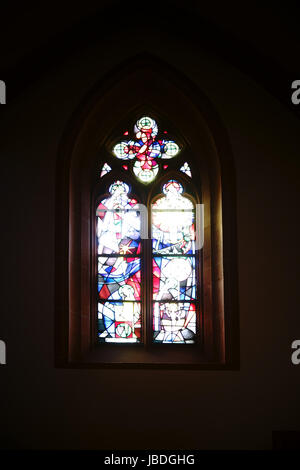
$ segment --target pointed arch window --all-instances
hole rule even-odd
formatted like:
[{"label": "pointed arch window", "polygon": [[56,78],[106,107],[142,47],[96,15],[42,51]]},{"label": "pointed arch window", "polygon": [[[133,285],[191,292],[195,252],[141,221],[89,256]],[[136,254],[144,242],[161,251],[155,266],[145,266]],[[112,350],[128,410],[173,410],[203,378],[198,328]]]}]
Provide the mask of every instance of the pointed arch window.
[{"label": "pointed arch window", "polygon": [[[173,140],[169,139],[167,130],[160,132],[156,121],[153,117],[145,116],[137,120],[134,126],[135,139],[129,139],[129,130],[123,133],[128,138],[114,145],[110,162],[103,165],[101,175],[108,192],[105,196],[97,196],[96,213],[97,313],[97,334],[99,342],[128,344],[132,343],[191,344],[200,343],[201,339],[200,319],[201,315],[201,259],[196,247],[196,220],[196,200],[200,200],[200,194],[191,195],[186,192],[185,187],[191,185],[188,179],[192,178],[190,164],[180,157],[180,146]],[[141,225],[148,226],[149,221],[149,230],[141,237]],[[172,167],[162,161],[174,159]],[[122,175],[122,179],[115,179],[115,174]],[[133,197],[133,193],[140,193],[140,197]],[[117,160],[126,160],[126,166]],[[113,171],[103,173],[108,168]]]},{"label": "pointed arch window", "polygon": [[207,97],[174,69],[171,75],[163,64],[145,63],[143,59],[133,73],[131,69],[108,79],[110,86],[97,88],[72,118],[60,145],[57,164],[55,274],[55,358],[58,367],[172,367],[195,368],[237,368],[239,363],[235,194],[235,177],[233,159],[225,127]]}]

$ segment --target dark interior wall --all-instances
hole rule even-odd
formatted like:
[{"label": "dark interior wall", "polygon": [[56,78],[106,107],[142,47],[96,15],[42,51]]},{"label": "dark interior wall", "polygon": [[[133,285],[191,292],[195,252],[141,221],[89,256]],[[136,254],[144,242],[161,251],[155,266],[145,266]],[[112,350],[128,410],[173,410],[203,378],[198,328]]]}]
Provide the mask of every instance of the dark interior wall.
[{"label": "dark interior wall", "polygon": [[[298,222],[299,136],[300,124],[295,115],[255,82],[218,57],[186,42],[182,37],[172,38],[162,33],[145,45],[128,32],[126,37],[116,34],[85,50],[73,55],[56,69],[52,69],[1,111],[0,146],[2,165],[3,236],[2,249],[3,290],[0,332],[7,345],[7,365],[0,370],[1,388],[1,438],[8,446],[31,448],[179,448],[219,449],[240,448],[254,449],[271,448],[271,430],[298,429],[300,416],[299,395],[300,369],[290,364],[291,341],[300,338],[298,281],[299,275]],[[54,369],[54,220],[55,168],[58,146],[69,119],[91,87],[114,66],[144,50],[156,55],[180,70],[196,83],[211,101],[220,115],[228,132],[236,165],[241,364],[240,371],[150,370],[70,370]]]}]

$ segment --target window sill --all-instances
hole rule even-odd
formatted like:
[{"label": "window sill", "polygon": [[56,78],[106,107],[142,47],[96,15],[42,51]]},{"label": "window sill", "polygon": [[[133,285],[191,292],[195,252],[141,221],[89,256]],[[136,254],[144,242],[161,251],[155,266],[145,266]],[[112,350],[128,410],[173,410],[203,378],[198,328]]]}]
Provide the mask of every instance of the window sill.
[{"label": "window sill", "polygon": [[114,345],[113,349],[109,345],[103,344],[95,346],[92,350],[83,356],[80,360],[69,362],[61,367],[72,368],[126,368],[177,369],[230,370],[239,370],[239,364],[230,364],[212,359],[209,360],[204,354],[202,348],[198,345],[165,345],[157,344],[147,348],[142,345]]}]

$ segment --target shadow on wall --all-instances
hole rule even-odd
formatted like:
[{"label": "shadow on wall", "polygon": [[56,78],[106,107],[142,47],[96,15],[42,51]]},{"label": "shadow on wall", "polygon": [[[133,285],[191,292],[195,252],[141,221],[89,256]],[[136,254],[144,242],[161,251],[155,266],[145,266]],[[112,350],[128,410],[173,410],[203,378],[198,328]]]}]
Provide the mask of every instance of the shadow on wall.
[{"label": "shadow on wall", "polygon": [[300,450],[300,431],[273,431],[272,436],[273,450]]}]

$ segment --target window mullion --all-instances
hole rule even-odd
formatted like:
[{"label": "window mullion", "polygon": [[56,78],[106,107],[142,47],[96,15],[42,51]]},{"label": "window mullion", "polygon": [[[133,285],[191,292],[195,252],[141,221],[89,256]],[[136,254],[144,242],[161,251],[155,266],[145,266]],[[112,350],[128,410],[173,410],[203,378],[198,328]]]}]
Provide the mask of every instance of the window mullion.
[{"label": "window mullion", "polygon": [[152,250],[151,227],[151,208],[147,211],[148,223],[148,239],[144,239],[144,245],[145,251],[144,258],[144,292],[145,294],[144,305],[145,335],[145,343],[146,347],[150,346],[152,342]]}]

